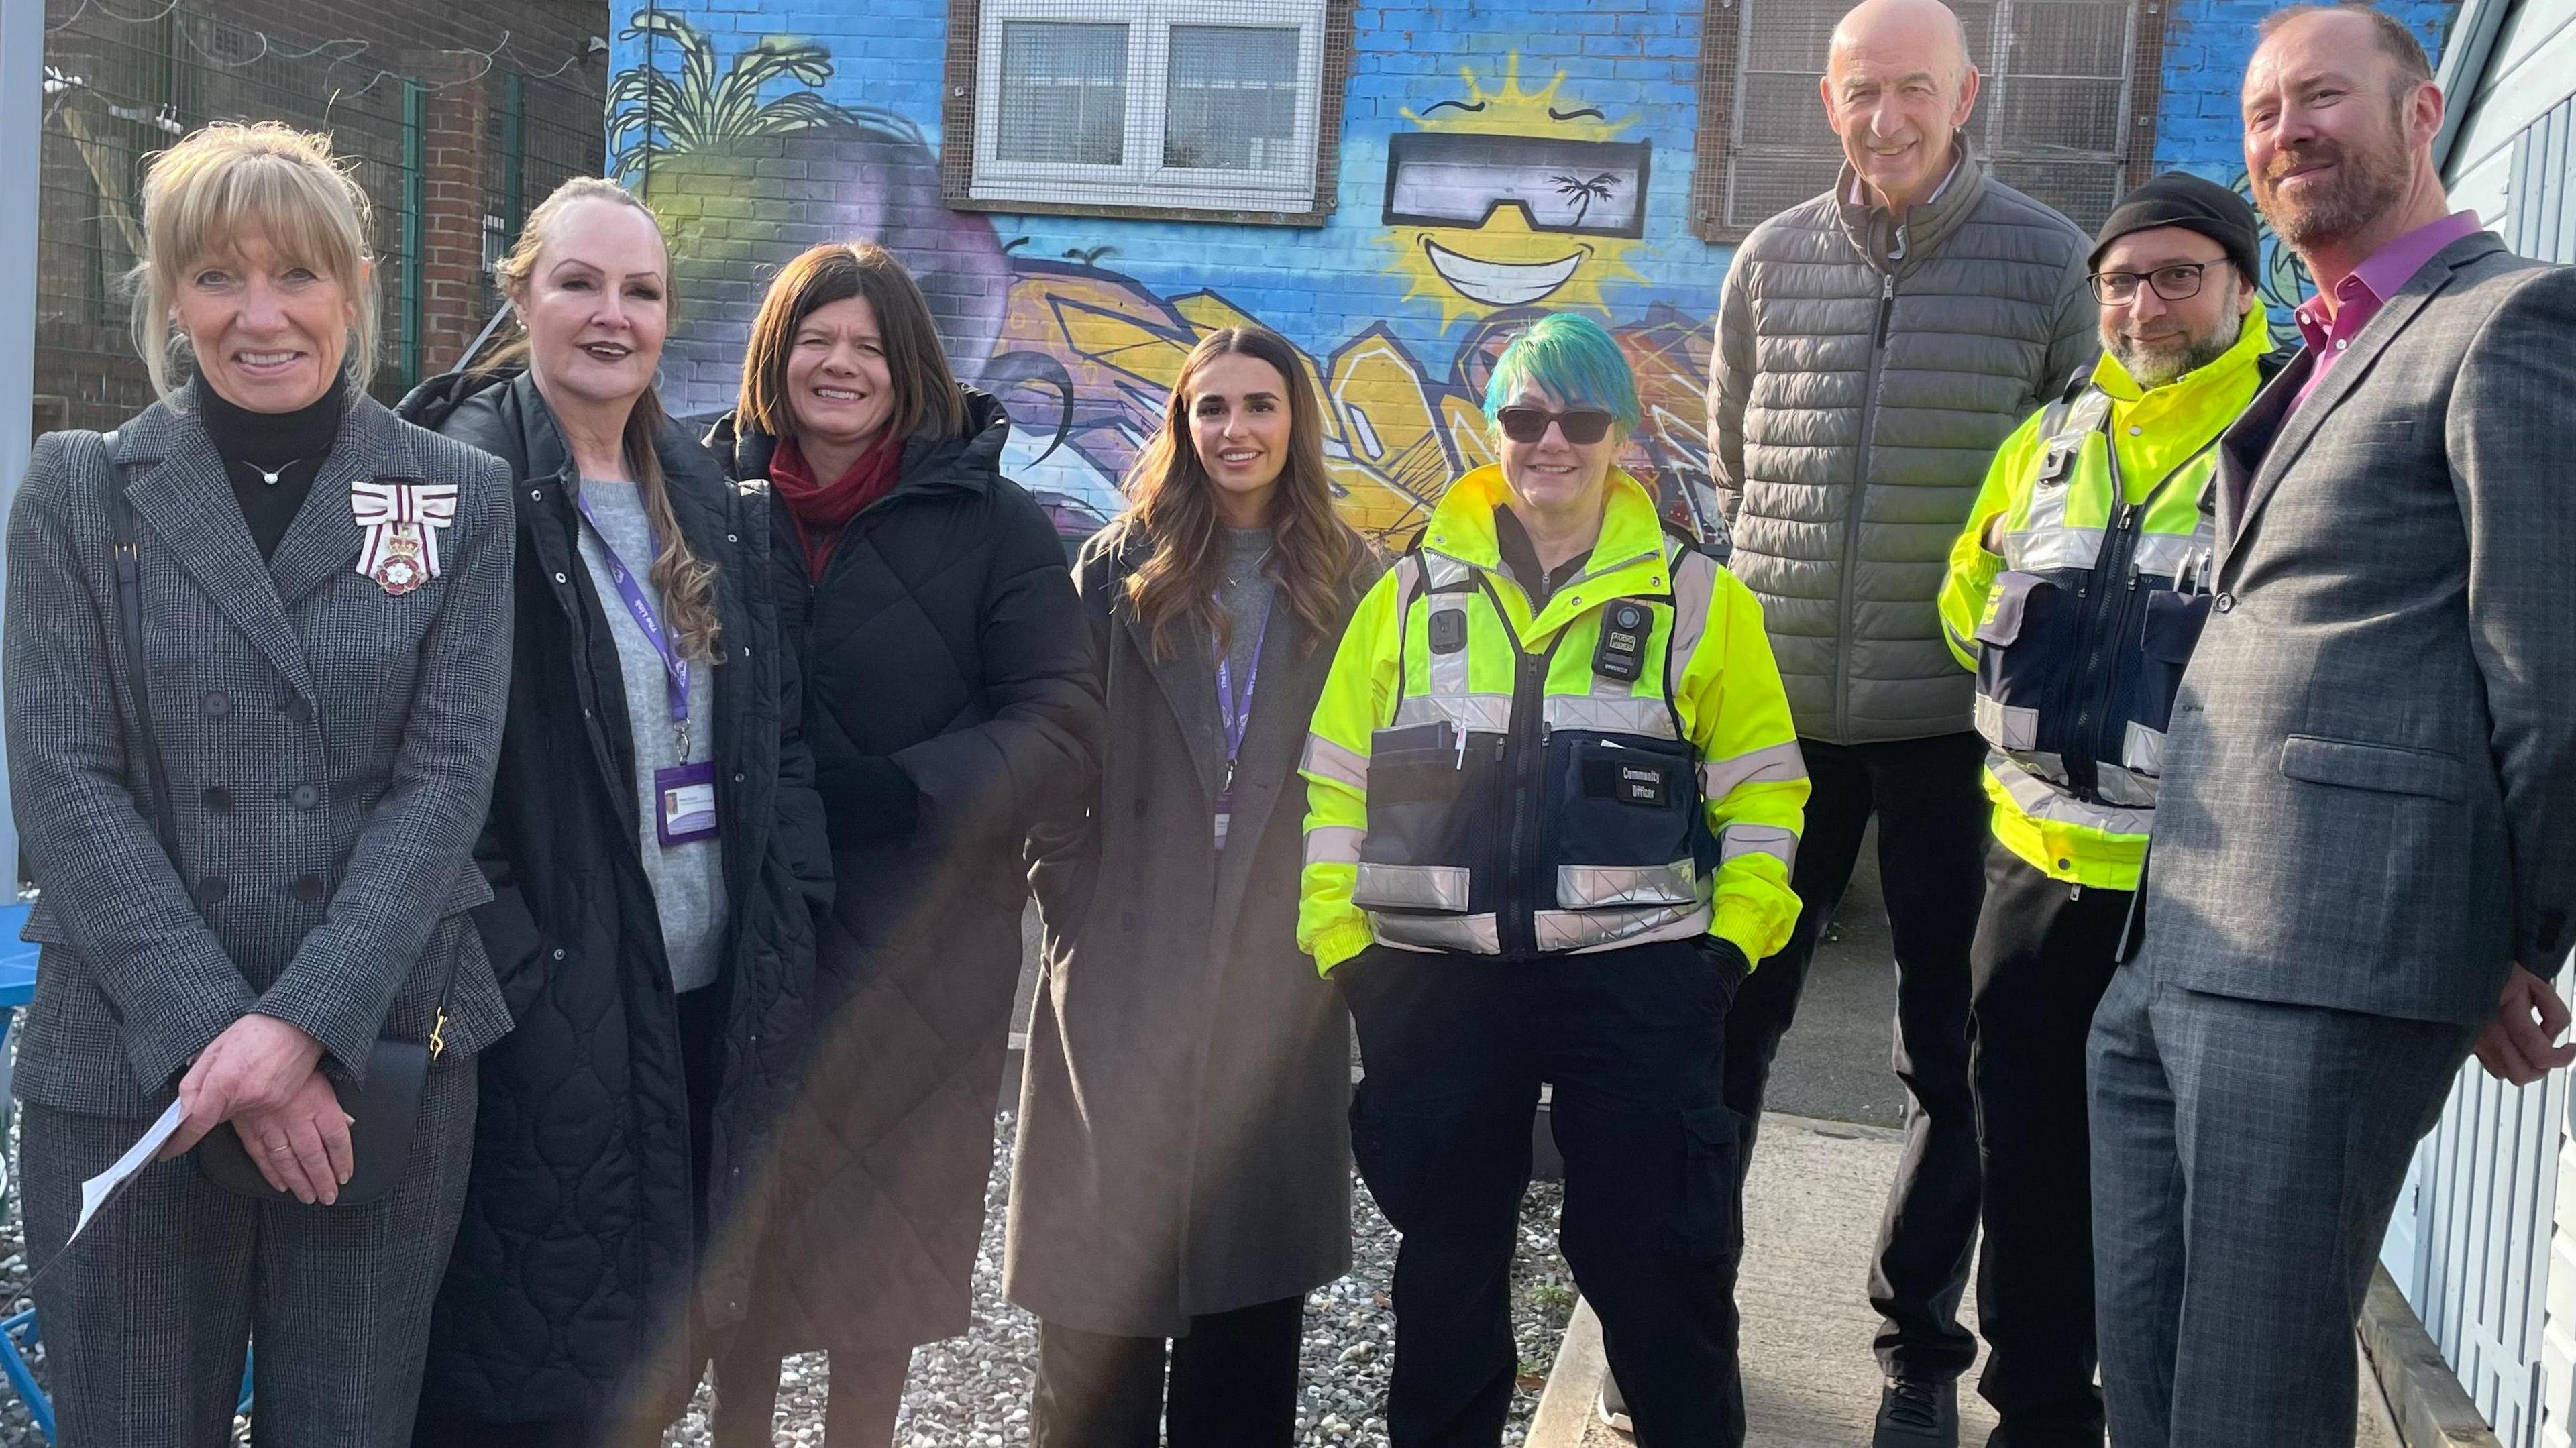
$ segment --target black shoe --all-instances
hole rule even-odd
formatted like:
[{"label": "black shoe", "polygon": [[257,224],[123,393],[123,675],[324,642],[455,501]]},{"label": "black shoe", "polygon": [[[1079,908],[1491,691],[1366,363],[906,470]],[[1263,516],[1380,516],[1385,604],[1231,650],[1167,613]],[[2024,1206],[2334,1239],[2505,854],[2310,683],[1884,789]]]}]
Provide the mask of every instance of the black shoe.
[{"label": "black shoe", "polygon": [[1956,1382],[1896,1377],[1884,1389],[1872,1441],[1873,1448],[1957,1448],[1959,1436]]}]

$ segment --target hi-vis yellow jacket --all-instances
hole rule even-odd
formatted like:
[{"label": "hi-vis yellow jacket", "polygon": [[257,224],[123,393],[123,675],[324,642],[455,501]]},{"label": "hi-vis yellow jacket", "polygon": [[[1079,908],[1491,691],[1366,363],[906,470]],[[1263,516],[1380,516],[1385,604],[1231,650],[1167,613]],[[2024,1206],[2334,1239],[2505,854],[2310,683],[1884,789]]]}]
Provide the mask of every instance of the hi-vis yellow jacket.
[{"label": "hi-vis yellow jacket", "polygon": [[[1937,605],[1952,652],[1979,676],[1978,725],[1992,747],[1986,777],[1996,839],[2050,878],[2089,888],[2136,890],[2151,828],[2167,709],[2208,603],[2192,596],[2214,545],[2213,487],[2219,439],[2254,397],[2271,347],[2268,317],[2258,301],[2228,353],[2164,386],[2146,390],[2107,352],[2081,391],[2033,416],[2001,446],[1957,542]],[[2004,552],[1987,553],[1982,535],[1999,515]]]},{"label": "hi-vis yellow jacket", "polygon": [[1809,784],[1756,598],[1709,556],[1663,531],[1650,493],[1624,472],[1611,472],[1602,531],[1584,570],[1537,611],[1499,560],[1494,513],[1509,495],[1499,469],[1487,466],[1453,483],[1414,553],[1383,577],[1354,614],[1320,699],[1302,769],[1310,790],[1298,941],[1326,972],[1376,941],[1400,948],[1489,954],[1570,953],[1716,934],[1756,963],[1785,944],[1800,905],[1788,881]]}]

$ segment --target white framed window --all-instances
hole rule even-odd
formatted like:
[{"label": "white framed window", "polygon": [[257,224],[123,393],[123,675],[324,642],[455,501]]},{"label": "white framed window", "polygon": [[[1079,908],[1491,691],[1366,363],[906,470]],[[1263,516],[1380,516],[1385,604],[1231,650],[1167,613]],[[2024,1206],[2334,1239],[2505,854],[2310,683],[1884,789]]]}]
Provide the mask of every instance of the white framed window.
[{"label": "white framed window", "polygon": [[966,195],[977,201],[1120,209],[1303,212],[1316,209],[1320,135],[1325,119],[1327,0],[982,0],[976,18],[972,172]]}]

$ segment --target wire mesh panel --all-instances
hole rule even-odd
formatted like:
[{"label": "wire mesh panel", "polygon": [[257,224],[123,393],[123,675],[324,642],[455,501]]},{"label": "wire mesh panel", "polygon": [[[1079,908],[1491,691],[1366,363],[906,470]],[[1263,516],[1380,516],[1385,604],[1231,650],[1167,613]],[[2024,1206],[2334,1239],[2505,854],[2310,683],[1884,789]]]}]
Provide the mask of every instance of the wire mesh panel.
[{"label": "wire mesh panel", "polygon": [[[2140,6],[2131,0],[1955,0],[1971,56],[1982,77],[1979,98],[1965,129],[2001,179],[2064,212],[2089,231],[2105,217],[2124,184]],[[1830,189],[1843,163],[1841,148],[1827,124],[1818,91],[1834,26],[1848,7],[1844,0],[1742,0],[1729,10],[1712,11],[1734,26],[1732,104],[1702,125],[1724,125],[1724,173],[1711,219],[1720,230],[1738,235],[1767,218]]]},{"label": "wire mesh panel", "polygon": [[601,174],[603,151],[601,102],[597,96],[559,81],[509,73],[490,87],[485,119],[483,162],[484,203],[481,218],[481,312],[486,319],[501,303],[493,277],[493,267],[518,240],[529,214],[566,179]]},{"label": "wire mesh panel", "polygon": [[[426,78],[386,68],[361,40],[294,37],[233,23],[223,12],[175,6],[143,19],[80,0],[48,0],[39,210],[39,389],[60,400],[55,415],[76,426],[113,426],[150,401],[151,393],[128,331],[130,273],[143,247],[138,189],[149,156],[210,121],[271,120],[327,133],[370,201],[382,330],[373,390],[388,399],[451,357],[432,345],[463,325],[468,336],[491,300],[478,289],[428,285],[434,257],[450,247],[451,226],[464,247],[448,274],[462,273],[495,244],[505,244],[528,207],[567,175],[601,169],[601,103],[594,84],[578,74],[524,77],[476,51],[456,73]],[[443,200],[428,183],[433,157],[441,165],[482,165],[482,184]],[[498,141],[511,141],[506,167]]]},{"label": "wire mesh panel", "polygon": [[1164,165],[1174,167],[1241,170],[1270,169],[1293,162],[1299,93],[1297,82],[1300,33],[1294,27],[1176,26],[1171,29]]},{"label": "wire mesh panel", "polygon": [[1126,25],[1012,21],[1003,26],[999,152],[1006,160],[1115,166],[1123,163],[1129,35]]}]

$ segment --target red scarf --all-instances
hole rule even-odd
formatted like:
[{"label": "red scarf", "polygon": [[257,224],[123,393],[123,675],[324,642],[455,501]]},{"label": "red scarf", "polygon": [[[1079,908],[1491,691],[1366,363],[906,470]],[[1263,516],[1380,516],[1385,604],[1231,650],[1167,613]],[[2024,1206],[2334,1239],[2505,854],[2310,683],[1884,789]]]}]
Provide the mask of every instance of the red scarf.
[{"label": "red scarf", "polygon": [[892,490],[902,455],[902,439],[889,431],[860,455],[840,477],[828,484],[818,482],[795,439],[780,440],[770,462],[770,481],[794,522],[812,581],[819,584],[830,555],[845,527],[857,514]]}]

